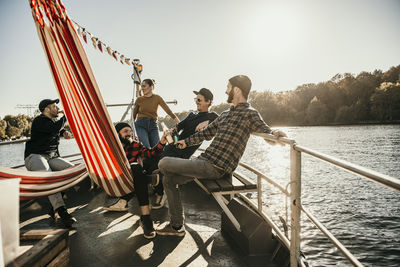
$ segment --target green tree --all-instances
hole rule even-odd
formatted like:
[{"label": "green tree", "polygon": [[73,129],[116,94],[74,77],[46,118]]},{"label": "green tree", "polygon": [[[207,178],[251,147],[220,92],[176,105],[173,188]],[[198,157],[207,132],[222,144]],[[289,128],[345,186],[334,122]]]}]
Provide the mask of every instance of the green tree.
[{"label": "green tree", "polygon": [[383,82],[389,82],[393,83],[400,82],[400,65],[399,65],[395,67],[391,67],[388,71],[384,73],[382,78],[383,80]]},{"label": "green tree", "polygon": [[226,103],[222,103],[216,106],[212,106],[210,109],[210,111],[217,113],[219,115],[224,111],[228,110],[230,108],[230,104]]},{"label": "green tree", "polygon": [[379,88],[377,88],[371,98],[372,108],[372,113],[375,118],[381,121],[396,120],[400,120],[400,83],[395,84],[390,82],[383,82]]},{"label": "green tree", "polygon": [[15,138],[13,137],[17,138],[21,137],[22,131],[23,130],[19,128],[11,125],[9,123],[7,126],[6,133],[9,138]]},{"label": "green tree", "polygon": [[328,109],[325,104],[324,104],[320,101],[319,101],[317,97],[314,97],[310,102],[306,110],[306,119],[309,124],[314,125],[318,125],[327,123],[327,115]]},{"label": "green tree", "polygon": [[336,113],[335,120],[336,123],[341,123],[345,124],[346,123],[350,123],[354,122],[354,113],[352,112],[352,108],[347,106],[341,106],[337,111]]},{"label": "green tree", "polygon": [[4,120],[0,120],[0,139],[6,139],[7,137],[6,130],[7,126],[7,122]]}]

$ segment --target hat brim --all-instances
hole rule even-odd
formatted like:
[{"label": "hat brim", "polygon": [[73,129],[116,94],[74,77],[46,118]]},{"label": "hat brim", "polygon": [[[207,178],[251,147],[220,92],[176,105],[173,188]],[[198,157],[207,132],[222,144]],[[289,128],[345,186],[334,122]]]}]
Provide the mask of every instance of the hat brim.
[{"label": "hat brim", "polygon": [[194,94],[198,95],[200,93],[197,91],[193,91]]},{"label": "hat brim", "polygon": [[43,99],[39,105],[39,108],[40,112],[44,112],[42,111],[49,105],[56,103],[58,104],[61,101],[58,99],[51,100],[49,99],[44,99],[44,101]]}]

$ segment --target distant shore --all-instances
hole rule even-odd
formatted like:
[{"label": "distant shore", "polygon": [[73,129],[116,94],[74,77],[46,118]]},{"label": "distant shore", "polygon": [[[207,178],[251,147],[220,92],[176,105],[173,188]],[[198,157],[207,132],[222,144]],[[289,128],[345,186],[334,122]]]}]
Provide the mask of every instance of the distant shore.
[{"label": "distant shore", "polygon": [[[274,124],[270,126],[274,127],[314,127],[335,126],[351,126],[372,125],[388,125],[392,124],[395,125],[400,124],[400,120],[397,120],[393,121],[383,121],[385,122],[377,121],[366,121],[349,124],[333,123],[328,124],[310,125],[276,125]],[[13,140],[0,140],[0,144],[3,145],[8,144],[12,144],[23,143],[31,139],[28,137],[21,137],[21,138]]]},{"label": "distant shore", "polygon": [[365,121],[350,123],[345,124],[343,123],[331,123],[314,125],[310,124],[298,125],[285,125],[275,124],[271,124],[272,127],[308,127],[313,126],[311,127],[328,126],[351,126],[370,125],[388,125],[392,124],[395,125],[400,124],[400,120],[396,120],[392,121]]}]

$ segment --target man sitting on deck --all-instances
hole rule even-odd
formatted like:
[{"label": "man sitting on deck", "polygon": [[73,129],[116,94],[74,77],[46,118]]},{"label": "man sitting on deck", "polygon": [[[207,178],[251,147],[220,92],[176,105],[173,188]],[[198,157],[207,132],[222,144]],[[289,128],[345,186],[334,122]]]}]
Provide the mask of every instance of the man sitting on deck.
[{"label": "man sitting on deck", "polygon": [[[196,132],[201,130],[208,126],[208,124],[214,121],[218,116],[215,112],[209,112],[209,109],[212,104],[213,96],[212,92],[206,88],[202,88],[198,91],[192,91],[197,96],[194,98],[198,113],[192,112],[188,114],[186,118],[176,125],[174,129],[177,133],[181,132],[178,136],[178,140],[183,140]],[[176,157],[185,159],[189,159],[191,157],[201,144],[200,144],[182,149],[177,148],[174,144],[170,144],[165,147],[164,151],[161,155],[160,159],[167,157]],[[154,204],[152,205],[152,209],[158,209],[162,207],[166,198],[164,193],[164,189],[163,184],[161,179],[159,185],[155,187],[156,199]]]},{"label": "man sitting on deck", "polygon": [[[143,228],[144,237],[148,239],[154,238],[156,234],[154,230],[153,223],[150,214],[148,187],[147,188],[149,182],[158,183],[157,181],[148,181],[153,177],[146,175],[150,172],[145,167],[153,165],[152,161],[156,162],[158,160],[159,156],[163,150],[166,143],[166,132],[162,137],[159,143],[152,148],[147,148],[140,142],[132,139],[133,132],[131,126],[123,122],[115,124],[115,127],[127,158],[130,163],[133,176],[133,180],[136,196],[139,202],[141,218],[141,224]],[[143,160],[146,159],[148,162],[144,168],[138,163],[139,158]],[[130,200],[130,193],[124,198]]]},{"label": "man sitting on deck", "polygon": [[[219,116],[214,112],[209,112],[209,109],[212,104],[213,98],[212,92],[206,88],[202,88],[198,91],[192,91],[196,96],[194,100],[197,108],[197,113],[192,112],[188,114],[186,118],[176,125],[174,130],[178,133],[181,132],[178,136],[178,140],[183,140],[196,132],[206,127],[210,123],[214,121]],[[164,149],[160,156],[160,159],[164,157],[178,157],[187,159],[191,157],[200,145],[193,146],[182,149],[177,148],[174,144],[169,144]],[[130,198],[130,196],[114,199],[108,198],[107,201],[109,205],[104,207],[105,210],[112,211],[128,211],[127,204]],[[159,183],[154,189],[155,195],[155,200],[152,205],[152,209],[158,209],[162,208],[166,199],[162,182],[161,179]],[[149,172],[158,168],[156,167],[150,166]]]},{"label": "man sitting on deck", "polygon": [[216,120],[203,130],[175,143],[182,149],[198,144],[205,140],[210,140],[214,138],[210,146],[199,157],[192,159],[184,159],[168,157],[163,158],[159,163],[160,172],[164,174],[163,182],[168,201],[169,207],[170,222],[162,228],[157,230],[157,234],[164,235],[185,236],[184,217],[179,188],[178,185],[186,183],[195,179],[217,179],[231,173],[235,170],[244,151],[251,132],[259,132],[270,133],[278,137],[286,137],[285,133],[279,130],[272,130],[262,119],[260,115],[255,109],[251,108],[247,100],[251,87],[251,81],[246,75],[239,75],[231,78],[228,83],[226,93],[228,96],[227,102],[232,104],[230,110],[223,112]]},{"label": "man sitting on deck", "polygon": [[[60,136],[62,136],[66,139],[72,139],[72,134],[64,129],[66,121],[65,115],[58,120],[56,119],[61,112],[56,104],[59,103],[59,99],[52,100],[48,99],[45,99],[40,102],[39,107],[41,114],[33,119],[31,130],[31,139],[26,142],[24,155],[26,168],[30,171],[59,171],[73,166],[73,164],[60,157],[58,149]],[[49,213],[54,220],[57,213],[65,227],[69,228],[77,220],[69,214],[65,206],[61,193],[57,193],[47,197],[49,198],[52,208]]]}]

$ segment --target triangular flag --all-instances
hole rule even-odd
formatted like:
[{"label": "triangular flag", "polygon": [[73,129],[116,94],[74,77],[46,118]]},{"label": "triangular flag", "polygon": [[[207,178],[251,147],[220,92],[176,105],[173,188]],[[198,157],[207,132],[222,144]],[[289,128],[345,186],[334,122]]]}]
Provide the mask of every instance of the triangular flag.
[{"label": "triangular flag", "polygon": [[78,35],[82,37],[83,37],[82,32],[82,28],[78,26]]},{"label": "triangular flag", "polygon": [[131,65],[130,60],[130,58],[125,58],[125,62],[127,65]]},{"label": "triangular flag", "polygon": [[120,57],[120,61],[123,65],[125,60],[125,59],[124,55],[121,55]]},{"label": "triangular flag", "polygon": [[112,56],[116,59],[114,60],[118,60],[117,55],[118,52],[117,51],[113,51]]},{"label": "triangular flag", "polygon": [[102,46],[102,42],[100,41],[98,41],[98,47],[101,52],[103,52]]},{"label": "triangular flag", "polygon": [[106,49],[108,53],[108,54],[112,56],[112,49],[108,46],[107,45]]},{"label": "triangular flag", "polygon": [[87,33],[83,27],[82,36],[84,40],[86,44],[87,42]]},{"label": "triangular flag", "polygon": [[96,49],[98,40],[97,38],[93,36],[92,38],[91,36],[92,43],[95,49]]}]

